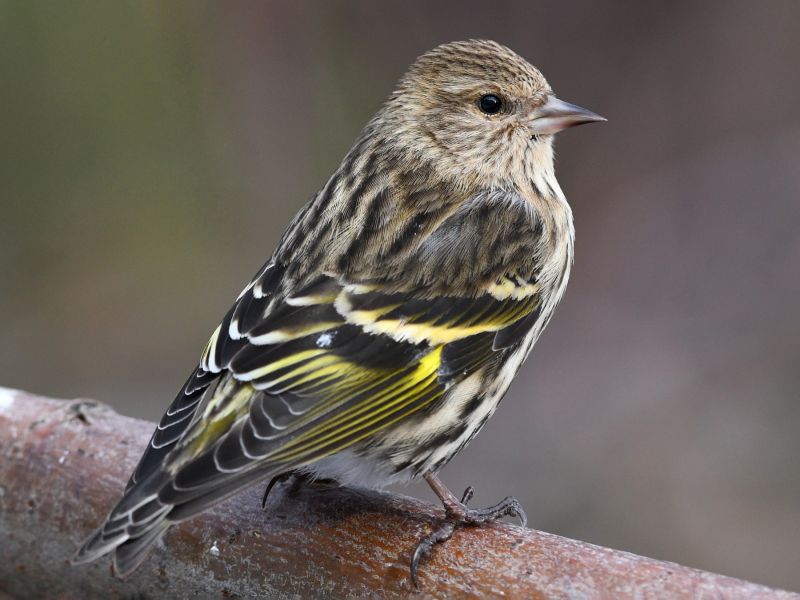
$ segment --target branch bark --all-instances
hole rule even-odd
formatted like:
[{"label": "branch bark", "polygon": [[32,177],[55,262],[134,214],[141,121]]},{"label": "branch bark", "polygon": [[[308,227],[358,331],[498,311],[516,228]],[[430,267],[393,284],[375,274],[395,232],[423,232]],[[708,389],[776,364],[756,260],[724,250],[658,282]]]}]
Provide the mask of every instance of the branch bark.
[{"label": "branch bark", "polygon": [[800,595],[506,524],[458,530],[450,542],[437,548],[420,569],[420,590],[416,592],[409,582],[409,559],[419,538],[430,531],[443,511],[410,498],[360,490],[303,488],[292,493],[276,487],[265,513],[260,508],[261,485],[247,491],[208,513],[174,527],[137,572],[124,582],[111,577],[108,559],[77,567],[68,563],[79,542],[97,526],[119,496],[155,425],[120,415],[94,401],[58,401],[0,387],[0,597],[132,598],[181,597],[341,598],[464,597],[561,598],[721,598],[800,599]]}]

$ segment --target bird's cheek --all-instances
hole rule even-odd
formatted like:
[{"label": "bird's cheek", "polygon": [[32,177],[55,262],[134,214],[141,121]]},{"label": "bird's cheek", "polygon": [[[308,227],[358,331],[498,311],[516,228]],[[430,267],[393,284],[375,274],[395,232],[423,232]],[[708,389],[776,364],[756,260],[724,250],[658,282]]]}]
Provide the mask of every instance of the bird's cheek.
[{"label": "bird's cheek", "polygon": [[474,135],[478,131],[480,123],[476,123],[473,115],[460,110],[431,110],[424,119],[423,123],[428,133],[438,144],[447,148],[452,151],[456,151],[461,147],[465,146],[466,142],[475,143]]}]

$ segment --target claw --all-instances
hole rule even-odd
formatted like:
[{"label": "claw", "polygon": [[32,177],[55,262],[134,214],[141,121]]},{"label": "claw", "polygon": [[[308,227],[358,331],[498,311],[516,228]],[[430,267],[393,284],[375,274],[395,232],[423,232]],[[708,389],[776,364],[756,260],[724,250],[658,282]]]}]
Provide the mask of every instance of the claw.
[{"label": "claw", "polygon": [[275,485],[291,482],[291,487],[287,488],[287,493],[292,494],[298,492],[301,487],[306,484],[311,485],[317,488],[323,488],[337,487],[341,484],[331,479],[316,479],[301,471],[290,471],[274,476],[267,485],[262,498],[262,509],[266,508],[268,496]]},{"label": "claw", "polygon": [[276,484],[283,483],[293,477],[293,472],[288,472],[286,473],[282,473],[273,477],[269,482],[266,487],[263,495],[261,504],[262,510],[265,510],[267,502],[268,497],[271,491]]},{"label": "claw", "polygon": [[451,538],[457,526],[457,522],[453,521],[446,521],[445,523],[419,543],[413,555],[410,566],[411,578],[415,588],[419,588],[417,575],[419,562],[423,558],[428,556],[436,544],[444,542]]}]

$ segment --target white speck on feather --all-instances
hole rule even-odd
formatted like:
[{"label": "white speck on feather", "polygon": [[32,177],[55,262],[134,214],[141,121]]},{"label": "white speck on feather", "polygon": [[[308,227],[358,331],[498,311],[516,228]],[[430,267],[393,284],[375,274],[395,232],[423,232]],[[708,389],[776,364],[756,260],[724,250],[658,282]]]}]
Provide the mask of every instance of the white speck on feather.
[{"label": "white speck on feather", "polygon": [[0,387],[0,413],[5,412],[13,405],[17,391],[9,388]]},{"label": "white speck on feather", "polygon": [[332,340],[332,335],[329,333],[323,333],[317,337],[316,345],[320,348],[327,348],[331,346]]},{"label": "white speck on feather", "polygon": [[216,557],[220,555],[220,551],[215,540],[212,544],[212,545],[209,551],[211,555]]},{"label": "white speck on feather", "polygon": [[62,465],[65,463],[66,459],[66,458],[69,454],[69,450],[65,450],[61,457],[59,457],[58,462],[58,463]]}]

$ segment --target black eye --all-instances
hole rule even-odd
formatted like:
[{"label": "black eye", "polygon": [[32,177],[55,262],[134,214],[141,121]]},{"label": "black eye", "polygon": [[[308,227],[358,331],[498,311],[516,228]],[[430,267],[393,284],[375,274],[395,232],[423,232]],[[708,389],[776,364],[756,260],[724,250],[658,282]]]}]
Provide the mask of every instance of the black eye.
[{"label": "black eye", "polygon": [[493,94],[487,94],[480,97],[479,106],[481,111],[487,114],[497,114],[501,109],[503,104],[501,98]]}]

